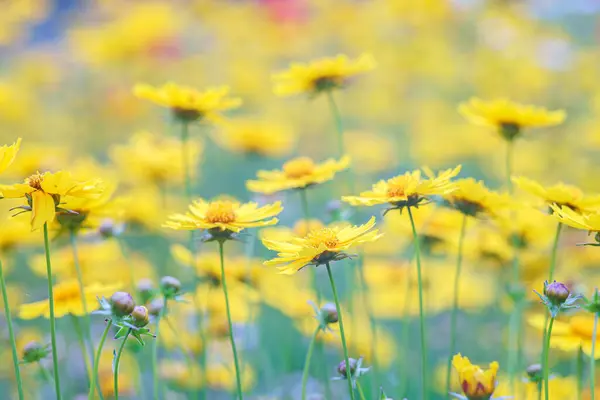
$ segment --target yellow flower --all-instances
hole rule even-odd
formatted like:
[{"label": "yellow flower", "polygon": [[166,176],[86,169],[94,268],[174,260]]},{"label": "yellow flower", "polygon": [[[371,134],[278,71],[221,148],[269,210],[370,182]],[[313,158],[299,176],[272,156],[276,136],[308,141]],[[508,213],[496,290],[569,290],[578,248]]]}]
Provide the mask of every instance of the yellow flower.
[{"label": "yellow flower", "polygon": [[327,91],[345,87],[349,80],[356,75],[375,69],[376,63],[372,55],[368,54],[362,54],[358,59],[350,60],[346,55],[341,55],[331,58],[324,58],[313,61],[309,63],[292,63],[289,69],[273,75],[273,80],[275,85],[274,90],[275,94],[282,96],[286,96],[304,93],[315,94],[323,91]]},{"label": "yellow flower", "polygon": [[550,111],[544,108],[531,105],[524,105],[502,98],[486,102],[480,99],[472,98],[466,103],[461,104],[458,109],[461,114],[468,120],[474,124],[497,128],[500,134],[507,140],[512,140],[521,133],[522,129],[557,125],[563,122],[566,117],[564,110]]},{"label": "yellow flower", "polygon": [[372,217],[365,225],[355,226],[325,228],[310,231],[305,237],[296,237],[283,241],[262,239],[263,244],[269,249],[279,252],[278,257],[265,262],[265,265],[276,265],[282,274],[293,274],[308,265],[320,265],[350,257],[345,251],[358,244],[375,241],[382,236],[377,229],[371,230],[375,225],[375,217]]},{"label": "yellow flower", "polygon": [[60,204],[64,201],[63,197],[98,198],[102,192],[103,188],[99,180],[80,182],[74,180],[69,172],[60,171],[55,173],[48,172],[42,173],[37,173],[25,179],[25,183],[10,185],[0,185],[0,191],[3,198],[26,198],[30,207],[23,206],[23,209],[32,211],[31,224],[32,230],[38,229],[48,222],[52,222],[54,218]]},{"label": "yellow flower", "polygon": [[456,185],[450,180],[460,172],[461,168],[460,165],[453,169],[448,169],[439,173],[437,176],[428,168],[422,168],[427,178],[423,178],[419,169],[411,172],[407,172],[403,175],[397,176],[386,181],[382,180],[372,186],[372,190],[363,192],[358,196],[343,196],[342,200],[356,206],[369,206],[389,203],[395,208],[400,208],[418,205],[432,195],[444,195],[450,193],[456,189]]},{"label": "yellow flower", "polygon": [[116,189],[116,185],[107,185],[99,197],[90,198],[80,197],[67,197],[60,205],[60,207],[67,210],[76,212],[76,214],[68,213],[59,213],[56,218],[59,224],[67,229],[79,229],[84,228],[89,229],[93,229],[99,226],[104,219],[109,218],[118,218],[122,213],[118,204],[112,197]]},{"label": "yellow flower", "polygon": [[[552,375],[549,381],[549,400],[559,400],[572,399],[577,390],[578,385],[577,380],[574,376],[564,377]],[[516,385],[512,389],[514,392],[511,391],[511,384],[508,382],[500,383],[495,391],[495,396],[500,397],[507,396],[509,399],[511,393],[523,394],[524,397],[519,396],[514,398],[520,400],[539,400],[539,394],[538,383],[532,382],[515,380]],[[542,398],[545,398],[545,390],[544,385],[541,385],[542,394]]]},{"label": "yellow flower", "polygon": [[[566,321],[562,320],[555,320],[552,332],[552,337],[550,341],[550,346],[565,351],[577,351],[580,347],[585,355],[591,356],[591,350],[593,342],[593,333],[594,319],[592,315],[579,314],[571,317]],[[537,314],[532,316],[528,320],[529,324],[541,332],[544,332],[546,320],[544,314]],[[600,352],[595,351],[595,358],[600,360]],[[596,349],[600,344],[600,337],[596,341]]]},{"label": "yellow flower", "polygon": [[586,197],[580,188],[560,182],[554,185],[547,187],[542,186],[541,184],[531,179],[524,177],[512,177],[512,181],[521,189],[543,200],[548,205],[564,206],[576,211],[593,211],[600,208],[600,195]]},{"label": "yellow flower", "polygon": [[574,210],[567,206],[549,205],[553,211],[552,215],[562,223],[578,229],[587,230],[591,232],[600,232],[600,213],[582,213]]},{"label": "yellow flower", "polygon": [[14,144],[10,145],[6,145],[0,146],[0,173],[4,172],[14,161],[19,150],[21,142],[21,138],[18,138]]},{"label": "yellow flower", "polygon": [[[55,316],[58,318],[69,314],[77,316],[84,316],[84,308],[81,298],[79,286],[77,280],[70,280],[54,285],[54,292]],[[40,301],[21,305],[19,309],[19,318],[27,320],[42,317],[49,318],[49,303],[47,299]],[[92,284],[84,287],[84,294],[89,311],[93,310],[99,296],[107,296],[119,288],[119,285],[110,285]]]},{"label": "yellow flower", "polygon": [[333,159],[329,159],[320,164],[316,164],[313,160],[308,157],[301,157],[295,158],[284,163],[282,170],[278,170],[266,171],[262,170],[257,173],[258,180],[249,180],[246,184],[249,191],[270,194],[281,191],[293,189],[303,189],[313,185],[322,183],[333,179],[336,173],[345,169],[350,165],[350,159],[347,155],[337,161]]},{"label": "yellow flower", "polygon": [[221,146],[226,149],[233,152],[251,155],[256,155],[268,157],[278,157],[290,152],[295,144],[296,138],[292,131],[286,126],[279,124],[264,121],[248,119],[227,122],[220,131],[213,135],[214,140]]},{"label": "yellow flower", "polygon": [[246,228],[274,225],[278,222],[278,218],[271,218],[280,213],[283,209],[280,201],[275,203],[259,207],[258,204],[253,202],[242,204],[238,202],[227,200],[219,200],[208,202],[202,199],[193,202],[189,207],[189,211],[185,214],[172,214],[164,225],[166,227],[177,230],[206,230],[237,233]]},{"label": "yellow flower", "polygon": [[496,385],[496,377],[499,367],[498,362],[491,362],[488,370],[482,370],[479,366],[471,364],[470,360],[459,353],[453,357],[452,364],[457,371],[459,376],[459,380],[463,393],[471,400],[488,399],[493,395]]},{"label": "yellow flower", "polygon": [[145,99],[164,107],[170,108],[175,116],[182,121],[186,121],[205,120],[211,122],[219,122],[222,118],[220,112],[237,108],[242,104],[241,99],[232,97],[228,97],[230,88],[226,86],[213,88],[210,88],[202,92],[190,87],[176,85],[175,83],[170,82],[160,87],[154,87],[147,84],[137,84],[134,88],[134,93],[137,97]]},{"label": "yellow flower", "polygon": [[509,197],[491,191],[486,187],[482,181],[477,181],[472,178],[467,178],[455,181],[456,189],[444,197],[451,205],[463,214],[475,217],[483,214],[494,215],[499,209],[506,208],[509,204]]}]

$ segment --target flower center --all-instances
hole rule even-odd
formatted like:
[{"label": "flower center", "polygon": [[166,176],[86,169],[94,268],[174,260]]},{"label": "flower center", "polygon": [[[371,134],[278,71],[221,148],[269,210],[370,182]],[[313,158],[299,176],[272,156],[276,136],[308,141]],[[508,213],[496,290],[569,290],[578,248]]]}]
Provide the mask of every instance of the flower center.
[{"label": "flower center", "polygon": [[209,204],[208,209],[205,215],[205,219],[210,223],[229,223],[234,222],[236,218],[232,202],[226,201],[217,201]]},{"label": "flower center", "polygon": [[405,197],[405,191],[403,186],[397,186],[393,185],[395,186],[389,186],[387,194],[388,194],[388,197]]},{"label": "flower center", "polygon": [[311,158],[305,157],[299,157],[286,162],[283,166],[283,170],[286,176],[290,178],[300,178],[309,175],[314,172],[315,168],[315,164]]},{"label": "flower center", "polygon": [[43,177],[40,173],[36,173],[28,178],[26,178],[26,183],[31,187],[37,190],[42,190],[41,184],[43,181]]},{"label": "flower center", "polygon": [[338,87],[342,86],[343,82],[342,78],[338,76],[322,76],[313,80],[312,82],[314,90],[318,92],[323,91],[334,89]]},{"label": "flower center", "polygon": [[306,237],[310,246],[317,248],[322,244],[325,245],[326,248],[331,249],[335,248],[339,243],[339,240],[335,231],[329,228],[325,228],[318,230],[314,230],[308,233]]},{"label": "flower center", "polygon": [[55,288],[54,293],[54,298],[55,302],[67,301],[74,300],[79,300],[80,298],[79,285],[75,282],[70,282],[61,285]]}]

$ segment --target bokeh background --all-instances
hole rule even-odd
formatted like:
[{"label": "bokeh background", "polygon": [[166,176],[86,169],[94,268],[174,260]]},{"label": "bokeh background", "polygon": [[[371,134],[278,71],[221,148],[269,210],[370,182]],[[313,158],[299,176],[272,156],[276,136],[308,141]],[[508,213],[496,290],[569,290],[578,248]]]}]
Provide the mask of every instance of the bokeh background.
[{"label": "bokeh background", "polygon": [[[211,311],[208,340],[201,343],[193,300],[172,307],[171,326],[161,326],[160,370],[170,398],[196,398],[199,389],[198,354],[208,353],[210,399],[233,398],[234,378],[224,323],[222,293],[204,282],[219,269],[215,245],[200,245],[200,265],[189,268],[179,247],[187,238],[160,227],[169,213],[184,210],[179,135],[167,112],[133,96],[131,87],[140,82],[159,85],[169,81],[200,88],[226,84],[244,103],[217,126],[193,126],[189,147],[193,158],[195,195],[210,198],[225,194],[244,200],[267,200],[247,193],[244,183],[260,169],[277,168],[290,157],[301,155],[323,160],[336,155],[334,124],[325,97],[280,98],[273,94],[271,75],[292,63],[342,53],[352,57],[371,52],[378,66],[335,94],[344,120],[346,148],[353,161],[356,188],[365,189],[374,182],[426,164],[435,169],[464,165],[461,175],[484,179],[489,187],[500,188],[504,175],[505,144],[499,135],[468,123],[455,111],[459,103],[473,96],[484,98],[507,97],[517,101],[566,110],[568,117],[563,125],[526,134],[515,148],[514,172],[547,183],[566,181],[591,192],[600,191],[596,172],[600,162],[600,94],[599,3],[593,0],[413,0],[316,0],[81,1],[5,0],[0,13],[0,135],[4,144],[24,138],[17,161],[1,178],[7,183],[20,181],[36,171],[65,169],[85,177],[100,177],[114,186],[119,211],[112,215],[126,226],[119,240],[99,240],[92,230],[81,241],[79,250],[85,281],[129,286],[129,268],[133,263],[136,282],[144,277],[155,282],[165,273],[180,278],[191,297],[205,297]],[[334,269],[341,286],[353,356],[363,355],[374,372],[363,378],[370,399],[382,385],[393,398],[419,397],[417,302],[408,254],[411,240],[410,226],[403,216],[390,214],[381,222],[385,238],[365,248],[364,274],[368,289],[358,288],[354,264],[341,262]],[[270,399],[299,398],[300,376],[314,321],[308,300],[316,301],[305,273],[282,277],[261,262],[272,255],[257,238],[273,232],[254,232],[244,243],[229,245],[227,257],[233,276],[235,335],[240,344],[248,397]],[[509,237],[514,226],[473,223],[467,234],[466,272],[461,287],[458,349],[476,361],[506,363],[506,330],[512,306],[501,283],[511,256]],[[429,243],[425,260],[431,376],[439,399],[443,396],[453,272],[460,217],[447,210],[432,207],[417,211],[419,230]],[[7,218],[0,234],[13,306],[47,298],[41,233],[30,233],[24,216],[8,220],[10,201],[1,202]],[[523,278],[529,289],[542,289],[555,223],[545,216],[524,213],[518,224],[524,237]],[[561,246],[557,277],[589,293],[596,282],[600,251],[573,246],[585,239],[585,233],[567,230]],[[59,319],[61,369],[68,399],[87,392],[85,372],[71,317]],[[148,370],[149,348],[130,348],[121,367],[122,392],[130,398],[148,399],[153,388]],[[327,223],[339,215],[337,201],[345,187],[336,180],[310,190],[311,216]],[[309,385],[316,398],[324,389],[323,373],[333,377],[341,355],[338,335],[323,335],[324,353],[314,368]],[[72,253],[67,239],[54,230],[53,253],[57,282],[74,277]],[[532,300],[523,317],[525,349],[519,358],[521,370],[538,358],[541,334],[527,324],[527,315],[542,312]],[[19,347],[33,338],[48,341],[47,319],[17,320]],[[50,398],[52,390],[35,365],[23,367],[30,398]],[[303,216],[296,194],[274,196],[285,201],[280,225],[293,229]],[[575,374],[574,353],[559,353],[552,358],[556,373]],[[2,393],[14,393],[12,371],[8,362],[0,366]],[[105,396],[111,396],[110,364],[115,343],[109,343],[104,359]],[[345,399],[345,383],[330,382],[333,399]],[[102,331],[102,317],[92,317],[95,341]],[[358,210],[357,220],[368,219],[372,210]],[[318,270],[324,293],[329,293],[325,274]],[[9,358],[7,341],[1,349]],[[369,326],[378,325],[375,337]]]}]

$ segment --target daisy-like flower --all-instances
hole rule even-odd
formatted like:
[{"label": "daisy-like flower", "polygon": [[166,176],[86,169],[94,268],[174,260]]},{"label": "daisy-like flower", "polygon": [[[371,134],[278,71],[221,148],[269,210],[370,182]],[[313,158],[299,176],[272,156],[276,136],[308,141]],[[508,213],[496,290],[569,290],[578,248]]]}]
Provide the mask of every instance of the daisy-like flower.
[{"label": "daisy-like flower", "polygon": [[600,208],[600,195],[590,196],[585,196],[582,190],[577,187],[560,182],[554,185],[546,187],[539,183],[531,179],[524,177],[512,177],[512,181],[521,189],[543,200],[548,206],[555,205],[560,207],[564,206],[569,208],[574,211],[585,212],[591,212]]},{"label": "daisy-like flower", "polygon": [[154,87],[147,84],[136,84],[133,91],[136,96],[150,101],[164,107],[170,108],[174,116],[178,119],[184,122],[189,122],[199,120],[205,120],[211,122],[218,122],[222,120],[221,112],[239,107],[242,103],[241,99],[233,97],[229,97],[229,87],[225,86],[205,89],[205,91],[200,91],[194,88],[179,85],[170,82],[160,87]]},{"label": "daisy-like flower", "polygon": [[[58,318],[70,314],[76,316],[81,316],[85,315],[84,306],[81,296],[79,285],[77,280],[70,280],[56,284],[53,289],[55,306],[55,316]],[[19,309],[19,318],[27,320],[41,317],[50,318],[49,304],[48,299],[21,305]],[[93,304],[97,302],[97,298],[102,296],[109,295],[117,289],[119,285],[105,285],[94,283],[84,288],[84,294],[87,304]]]},{"label": "daisy-like flower", "polygon": [[350,159],[347,155],[338,160],[329,159],[320,164],[316,164],[313,160],[308,157],[298,157],[284,163],[282,170],[276,170],[268,171],[262,170],[257,173],[258,180],[249,180],[246,184],[248,190],[265,194],[272,194],[276,192],[293,189],[304,189],[310,186],[322,183],[333,179],[336,173],[345,169],[350,165]]},{"label": "daisy-like flower", "polygon": [[0,185],[0,192],[3,198],[25,198],[29,206],[22,206],[16,207],[23,210],[32,212],[31,223],[32,230],[36,230],[42,227],[45,223],[54,221],[57,212],[68,212],[70,211],[61,207],[65,197],[90,198],[98,198],[104,189],[100,180],[93,180],[81,182],[74,180],[69,172],[60,171],[55,173],[48,172],[42,173],[37,173],[25,179],[24,183],[9,185]]},{"label": "daisy-like flower", "polygon": [[324,58],[313,61],[309,63],[292,63],[288,70],[273,75],[273,80],[275,85],[274,90],[275,94],[282,96],[287,96],[305,93],[312,95],[345,87],[351,78],[355,76],[371,70],[375,68],[376,63],[372,55],[368,54],[364,54],[354,60],[349,59],[346,55],[341,55],[331,58]]},{"label": "daisy-like flower", "polygon": [[21,138],[18,138],[16,142],[11,145],[6,145],[0,146],[0,173],[5,171],[13,162],[15,160],[16,156],[19,151],[21,143]]},{"label": "daisy-like flower", "polygon": [[122,213],[118,204],[112,197],[116,189],[116,185],[108,185],[98,197],[89,198],[81,197],[67,197],[60,207],[70,211],[65,213],[59,213],[56,219],[63,229],[77,231],[83,228],[92,229],[99,227],[108,217],[119,217]]},{"label": "daisy-like flower", "polygon": [[457,175],[461,169],[460,165],[453,169],[448,169],[439,173],[437,176],[428,168],[423,168],[426,177],[423,177],[420,170],[416,170],[387,180],[382,180],[375,184],[370,191],[361,192],[359,196],[343,196],[342,200],[354,206],[371,206],[381,204],[388,204],[392,206],[386,210],[386,212],[397,208],[401,210],[405,207],[416,207],[431,196],[436,195],[445,195],[450,193],[456,189],[456,184],[450,180]]},{"label": "daisy-like flower", "polygon": [[229,200],[218,200],[209,202],[200,199],[193,202],[189,207],[189,211],[184,214],[172,214],[163,226],[177,230],[205,230],[209,233],[205,240],[223,240],[232,239],[234,235],[246,228],[267,226],[276,224],[279,219],[273,218],[283,210],[280,201],[260,207],[254,202],[242,204],[238,202]]},{"label": "daisy-like flower", "polygon": [[577,229],[586,230],[590,233],[595,233],[595,237],[596,243],[586,243],[586,245],[600,246],[600,213],[582,213],[574,210],[567,206],[559,206],[551,204],[550,207],[553,211],[552,215],[560,222]]},{"label": "daisy-like flower", "polygon": [[451,206],[459,211],[463,214],[468,216],[477,217],[483,214],[491,215],[495,214],[498,210],[505,208],[509,205],[510,198],[489,190],[482,181],[477,181],[472,178],[466,178],[455,181],[456,189],[443,197]]},{"label": "daisy-like flower", "polygon": [[459,382],[464,395],[450,393],[458,399],[471,400],[486,400],[491,399],[497,384],[496,378],[499,367],[498,362],[491,362],[488,369],[484,370],[477,365],[473,365],[467,357],[463,357],[459,352],[452,360],[452,364],[457,371],[459,376]]},{"label": "daisy-like flower", "polygon": [[375,241],[382,236],[377,229],[372,229],[375,225],[375,217],[372,217],[367,223],[359,226],[336,227],[313,230],[303,237],[295,237],[282,241],[263,239],[263,244],[269,249],[278,252],[278,256],[272,260],[266,261],[264,265],[277,266],[282,274],[294,274],[304,267],[310,265],[318,266],[351,257],[346,251],[355,246],[362,243]]},{"label": "daisy-like flower", "polygon": [[223,125],[222,129],[213,135],[213,139],[222,147],[232,152],[248,155],[255,155],[263,157],[277,157],[285,155],[291,151],[296,141],[296,137],[292,131],[287,126],[266,121],[247,119],[241,120],[237,119]]},{"label": "daisy-like flower", "polygon": [[516,103],[504,98],[497,99],[490,101],[485,101],[476,98],[472,98],[467,102],[460,105],[458,109],[463,116],[473,124],[481,125],[497,129],[498,131],[506,140],[511,141],[521,134],[523,129],[558,125],[564,121],[566,114],[563,110],[551,111],[541,107]]},{"label": "daisy-like flower", "polygon": [[[581,349],[585,355],[590,356],[593,343],[593,337],[594,317],[590,314],[577,314],[565,320],[555,320],[553,325],[552,336],[550,343],[550,347],[566,351],[574,351]],[[544,314],[536,314],[529,317],[528,323],[542,333],[546,330],[546,318]],[[600,352],[595,351],[594,356],[596,359],[600,359]],[[596,342],[596,349],[600,344],[600,337]]]}]

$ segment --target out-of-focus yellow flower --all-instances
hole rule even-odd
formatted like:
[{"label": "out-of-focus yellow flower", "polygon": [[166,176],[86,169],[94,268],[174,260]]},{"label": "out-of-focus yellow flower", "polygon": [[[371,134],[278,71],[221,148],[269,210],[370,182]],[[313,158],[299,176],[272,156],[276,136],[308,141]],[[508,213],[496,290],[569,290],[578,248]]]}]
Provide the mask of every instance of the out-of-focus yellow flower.
[{"label": "out-of-focus yellow flower", "polygon": [[382,236],[377,229],[372,230],[375,225],[375,217],[372,217],[367,223],[359,226],[336,227],[310,231],[305,237],[295,237],[286,241],[270,240],[262,239],[263,243],[267,248],[278,252],[278,257],[265,262],[265,265],[277,266],[282,274],[294,274],[307,265],[319,265],[343,259],[349,256],[344,252],[354,246],[362,243],[375,241]]},{"label": "out-of-focus yellow flower", "polygon": [[[574,377],[564,377],[552,375],[549,381],[549,399],[554,400],[560,400],[571,399],[577,392],[577,379]],[[539,394],[538,383],[516,380],[514,381],[514,393],[521,395],[515,399],[531,400],[535,400],[539,399]],[[508,382],[500,382],[497,387],[494,393],[496,397],[501,397],[506,396],[510,398],[511,390],[511,384]],[[541,385],[542,393],[542,398],[545,398],[545,390],[544,385]]]},{"label": "out-of-focus yellow flower", "polygon": [[60,207],[76,213],[59,213],[56,218],[58,223],[67,230],[73,229],[78,230],[83,228],[88,229],[98,227],[102,221],[107,218],[111,218],[118,219],[122,213],[118,203],[113,200],[113,195],[116,189],[115,185],[107,185],[99,197],[90,198],[80,197],[67,197],[60,205]]},{"label": "out-of-focus yellow flower", "polygon": [[600,232],[600,214],[596,213],[581,213],[574,210],[567,206],[560,207],[553,205],[550,206],[554,212],[553,215],[561,222],[565,224],[578,229],[587,230],[591,232]]},{"label": "out-of-focus yellow flower", "polygon": [[179,361],[163,360],[159,366],[159,373],[162,379],[167,382],[168,385],[171,385],[179,389],[196,390],[202,388],[203,379],[204,379],[200,366],[195,363],[187,363]]},{"label": "out-of-focus yellow flower", "polygon": [[375,68],[376,63],[372,55],[368,54],[364,54],[355,60],[350,60],[346,55],[339,55],[333,58],[324,58],[313,61],[309,63],[292,63],[288,70],[273,75],[273,80],[275,85],[274,92],[280,96],[286,96],[305,93],[313,95],[323,91],[328,91],[341,88],[347,85],[349,79],[357,75],[371,70]]},{"label": "out-of-focus yellow flower", "polygon": [[72,159],[71,151],[63,145],[57,146],[50,144],[43,144],[27,143],[29,144],[19,151],[19,155],[14,162],[11,168],[7,171],[6,175],[14,179],[20,179],[24,176],[34,175],[38,171],[53,171],[63,169],[66,165],[66,161]]},{"label": "out-of-focus yellow flower", "polygon": [[[553,327],[550,343],[551,347],[567,351],[577,351],[580,347],[586,355],[591,356],[591,350],[593,343],[593,333],[594,319],[592,315],[579,314],[571,317],[566,321],[560,320],[555,320]],[[531,326],[544,333],[545,325],[545,316],[542,314],[536,314],[529,317],[528,321]],[[595,358],[600,360],[600,355],[596,350]],[[596,341],[596,349],[600,344],[600,337]]]},{"label": "out-of-focus yellow flower", "polygon": [[[235,370],[233,365],[221,364],[216,364],[208,367],[206,375],[209,386],[216,389],[231,391],[235,390],[236,382]],[[242,364],[243,366],[240,372],[243,390],[248,390],[254,385],[255,379],[255,373],[248,363]]]},{"label": "out-of-focus yellow flower", "polygon": [[258,120],[250,119],[239,119],[226,122],[220,130],[212,135],[215,141],[224,148],[232,152],[250,155],[257,155],[267,157],[277,157],[282,156],[290,152],[295,144],[296,138],[291,129],[285,125]]},{"label": "out-of-focus yellow flower", "polygon": [[240,98],[228,97],[230,89],[226,86],[215,88],[210,88],[204,91],[199,91],[193,88],[184,86],[180,86],[170,82],[160,87],[155,87],[145,84],[137,84],[134,88],[134,94],[140,98],[145,99],[164,107],[170,108],[175,117],[183,121],[187,121],[204,120],[210,122],[220,122],[222,119],[221,112],[239,107],[242,102]]},{"label": "out-of-focus yellow flower", "polygon": [[370,191],[361,192],[359,196],[343,196],[342,200],[356,206],[369,206],[388,203],[397,208],[415,206],[432,195],[442,195],[447,194],[455,190],[456,186],[450,179],[454,177],[461,171],[460,165],[453,169],[448,169],[439,173],[437,176],[428,168],[423,168],[426,178],[423,178],[419,169],[411,172],[407,172],[403,175],[397,176],[386,181],[382,180],[375,184]]},{"label": "out-of-focus yellow flower", "polygon": [[45,223],[53,221],[58,208],[66,196],[86,198],[96,198],[100,196],[103,190],[100,180],[81,182],[74,180],[69,172],[60,171],[55,173],[48,172],[35,174],[25,179],[25,183],[10,185],[0,185],[0,192],[4,198],[25,198],[29,204],[29,207],[23,206],[32,211],[31,223],[32,231],[41,228]]},{"label": "out-of-focus yellow flower", "polygon": [[373,173],[388,170],[396,165],[396,159],[395,144],[387,137],[369,132],[348,131],[344,133],[344,139],[345,147],[355,166],[355,170],[360,173]]},{"label": "out-of-focus yellow flower", "polygon": [[202,199],[193,202],[189,207],[189,211],[185,214],[172,214],[164,225],[166,227],[177,230],[208,230],[227,231],[237,233],[247,228],[274,225],[279,221],[274,216],[279,214],[283,209],[280,202],[275,203],[259,207],[257,203],[252,202],[243,204],[228,200],[219,200],[208,202]]},{"label": "out-of-focus yellow flower", "polygon": [[345,169],[350,165],[350,159],[347,155],[337,161],[333,159],[329,159],[320,164],[316,164],[313,160],[307,157],[298,157],[284,163],[282,170],[278,170],[266,171],[262,170],[257,173],[258,180],[249,180],[246,184],[249,191],[270,194],[281,191],[293,189],[303,189],[313,185],[319,184],[333,179],[336,173]]},{"label": "out-of-focus yellow flower", "polygon": [[471,364],[470,360],[459,353],[453,357],[452,364],[457,371],[459,376],[459,380],[463,393],[471,400],[483,399],[490,398],[494,393],[496,386],[496,377],[499,367],[498,361],[490,363],[489,369],[485,370],[476,365]]},{"label": "out-of-focus yellow flower", "polygon": [[482,214],[493,215],[501,209],[506,208],[509,204],[509,197],[489,190],[482,181],[477,181],[472,178],[466,178],[455,181],[456,189],[444,197],[453,207],[465,215],[476,217]]},{"label": "out-of-focus yellow flower", "polygon": [[543,200],[548,205],[555,205],[560,207],[565,206],[575,211],[588,212],[596,210],[600,208],[600,195],[592,196],[585,196],[582,190],[575,186],[565,184],[561,182],[551,186],[545,187],[539,183],[531,179],[524,177],[512,177],[512,181],[521,189]]},{"label": "out-of-focus yellow flower", "polygon": [[523,129],[558,125],[563,122],[566,117],[566,113],[562,110],[554,111],[550,111],[544,108],[531,105],[523,105],[503,98],[494,100],[487,102],[473,97],[469,102],[459,105],[459,112],[472,123],[498,129],[498,132],[507,140],[512,140],[520,134]]},{"label": "out-of-focus yellow flower", "polygon": [[522,205],[517,204],[514,209],[504,211],[501,215],[497,215],[495,221],[500,230],[506,238],[507,242],[511,243],[515,242],[519,250],[533,249],[547,251],[554,236],[555,224],[549,216],[539,210],[532,208],[528,208]]},{"label": "out-of-focus yellow flower", "polygon": [[[54,292],[55,316],[58,318],[69,314],[77,316],[85,315],[78,282],[75,279],[57,284],[53,287]],[[19,318],[27,320],[42,317],[49,318],[50,313],[48,299],[40,301],[21,305],[19,309]],[[120,285],[112,285],[92,284],[84,288],[84,295],[86,300],[86,304],[92,309],[97,302],[97,298],[103,296],[108,296],[118,289]]]},{"label": "out-of-focus yellow flower", "polygon": [[[161,136],[147,132],[138,132],[131,137],[128,144],[114,146],[111,150],[111,158],[122,173],[125,178],[136,184],[148,182],[163,188],[171,183],[180,184],[183,180],[184,173],[183,168],[183,163],[177,162],[181,157],[181,142],[173,138]],[[189,166],[189,170],[193,172],[197,171],[197,165],[203,148],[198,141],[187,141],[186,146]],[[192,179],[195,174],[191,174]]]},{"label": "out-of-focus yellow flower", "polygon": [[21,138],[18,138],[14,144],[10,145],[6,145],[0,146],[0,173],[4,172],[14,161],[18,152],[20,148],[21,142]]}]

